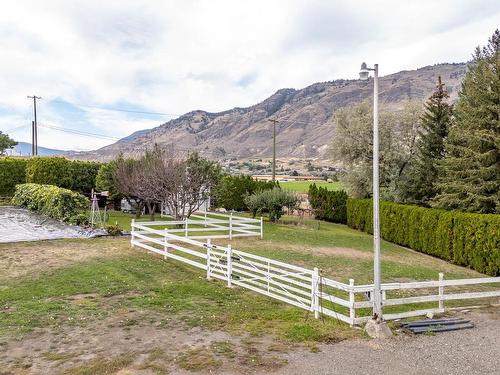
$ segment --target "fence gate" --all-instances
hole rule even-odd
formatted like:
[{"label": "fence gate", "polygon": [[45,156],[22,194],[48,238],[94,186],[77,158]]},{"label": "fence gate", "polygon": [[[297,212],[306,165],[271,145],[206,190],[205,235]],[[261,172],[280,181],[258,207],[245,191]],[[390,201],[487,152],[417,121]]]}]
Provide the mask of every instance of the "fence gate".
[{"label": "fence gate", "polygon": [[279,300],[307,310],[317,311],[317,294],[319,278],[317,269],[310,270],[241,251],[233,250],[230,245],[226,247],[213,245],[209,240],[207,244],[207,278],[214,278],[225,280],[229,287],[236,285]]}]

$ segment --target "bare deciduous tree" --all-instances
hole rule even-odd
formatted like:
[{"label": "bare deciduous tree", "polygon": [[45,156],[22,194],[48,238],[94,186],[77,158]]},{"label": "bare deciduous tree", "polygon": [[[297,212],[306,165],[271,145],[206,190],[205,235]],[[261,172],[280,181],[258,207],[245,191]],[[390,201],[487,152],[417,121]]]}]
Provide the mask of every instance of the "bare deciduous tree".
[{"label": "bare deciduous tree", "polygon": [[138,160],[126,160],[122,158],[118,160],[118,165],[114,177],[117,189],[126,197],[137,199],[147,205],[149,210],[153,212],[157,204],[163,204],[172,215],[177,219],[188,217],[200,208],[201,204],[209,198],[210,192],[218,181],[220,174],[220,166],[216,163],[202,158],[194,152],[186,159],[175,154],[171,149],[163,150],[156,145],[152,151],[148,151]]}]

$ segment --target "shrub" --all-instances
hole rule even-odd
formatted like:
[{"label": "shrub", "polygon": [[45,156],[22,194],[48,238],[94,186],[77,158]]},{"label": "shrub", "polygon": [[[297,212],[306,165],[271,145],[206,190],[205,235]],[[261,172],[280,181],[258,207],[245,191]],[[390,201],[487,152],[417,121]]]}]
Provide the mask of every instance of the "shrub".
[{"label": "shrub", "polygon": [[117,225],[106,225],[106,227],[105,228],[107,233],[112,236],[119,236],[123,234],[121,227]]},{"label": "shrub", "polygon": [[99,169],[95,179],[96,189],[99,191],[108,191],[109,195],[108,196],[109,199],[115,201],[117,204],[122,199],[122,195],[118,191],[114,179],[114,174],[117,168],[118,164],[117,159],[112,161],[101,165]]},{"label": "shrub", "polygon": [[332,222],[345,224],[347,220],[347,214],[346,205],[348,197],[347,193],[344,191],[330,191],[323,187],[317,188],[316,184],[312,184],[309,188],[308,197],[315,216],[318,219]]},{"label": "shrub", "polygon": [[0,196],[4,196],[11,197],[14,193],[16,184],[21,184],[26,182],[26,159],[6,157],[2,157],[0,160]]},{"label": "shrub", "polygon": [[28,183],[17,185],[12,203],[19,206],[24,207],[30,210],[39,212],[55,219],[64,221],[68,221],[82,210],[88,209],[88,200],[85,196],[67,189],[60,188],[52,185],[43,185]]},{"label": "shrub", "polygon": [[90,223],[89,217],[87,214],[81,213],[77,213],[69,218],[68,223],[74,225],[84,226],[88,226]]},{"label": "shrub", "polygon": [[270,181],[259,181],[255,180],[250,176],[240,175],[242,176],[227,176],[223,177],[217,186],[214,193],[214,204],[218,207],[223,207],[228,210],[245,211],[249,209],[244,200],[245,196],[250,195],[256,192],[264,190],[269,190],[279,186],[278,183]]},{"label": "shrub", "polygon": [[[479,214],[458,212],[385,202],[380,204],[381,237],[388,241],[420,251],[463,266],[468,266],[480,272],[495,276],[500,274],[500,216],[492,214]],[[348,199],[347,206],[347,224],[353,228],[372,233],[373,219],[372,201],[367,199]]]},{"label": "shrub", "polygon": [[64,188],[83,193],[90,193],[91,189],[95,187],[95,179],[101,164],[93,162],[83,161],[72,161],[62,157],[36,157],[28,159],[26,167],[26,182],[40,184],[53,185]]},{"label": "shrub", "polygon": [[248,195],[244,200],[254,217],[259,213],[268,213],[271,220],[275,222],[283,215],[283,207],[287,207],[291,209],[295,208],[300,202],[299,197],[295,194],[279,188],[277,188],[270,190],[266,190],[258,192],[252,195]]}]

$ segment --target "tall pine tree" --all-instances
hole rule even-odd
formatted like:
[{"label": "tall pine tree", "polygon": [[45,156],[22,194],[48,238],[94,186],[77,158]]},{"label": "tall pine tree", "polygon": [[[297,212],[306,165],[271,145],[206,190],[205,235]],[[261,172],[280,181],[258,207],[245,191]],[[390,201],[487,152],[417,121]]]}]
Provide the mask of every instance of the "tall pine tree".
[{"label": "tall pine tree", "polygon": [[442,174],[439,185],[441,191],[435,199],[433,205],[441,208],[482,213],[500,213],[500,157],[499,153],[500,145],[500,31],[496,30],[486,46],[482,49],[478,47],[474,54],[472,63],[464,79],[459,97],[454,109],[455,123],[450,129],[449,135],[445,144],[446,150],[446,155],[441,164],[441,170]]},{"label": "tall pine tree", "polygon": [[445,148],[444,143],[447,136],[451,122],[452,111],[452,107],[447,101],[449,96],[444,84],[439,75],[436,89],[426,102],[425,106],[425,111],[421,118],[422,130],[419,131],[419,139],[417,143],[417,156],[409,169],[408,177],[402,185],[401,190],[402,201],[409,203],[414,203],[426,205],[438,193],[437,180],[439,175],[438,164],[445,154]]}]

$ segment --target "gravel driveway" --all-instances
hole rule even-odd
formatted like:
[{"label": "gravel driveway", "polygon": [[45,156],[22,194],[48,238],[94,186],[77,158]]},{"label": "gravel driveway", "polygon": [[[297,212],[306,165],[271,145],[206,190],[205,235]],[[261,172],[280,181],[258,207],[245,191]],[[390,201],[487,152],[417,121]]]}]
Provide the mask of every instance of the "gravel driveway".
[{"label": "gravel driveway", "polygon": [[474,310],[457,315],[471,320],[475,323],[476,327],[472,329],[440,333],[433,335],[416,335],[402,334],[388,340],[365,340],[345,341],[337,344],[321,346],[319,354],[294,352],[289,354],[287,366],[282,368],[277,374],[284,375],[304,374],[327,375],[381,374],[408,375],[420,374],[447,375],[500,374],[500,309]]},{"label": "gravel driveway", "polygon": [[66,238],[83,238],[90,237],[97,233],[90,233],[77,226],[70,226],[44,216],[37,214],[25,209],[14,207],[8,207],[4,206],[0,208],[0,243],[16,242]]}]

